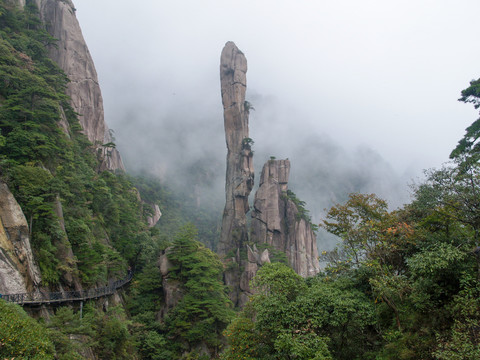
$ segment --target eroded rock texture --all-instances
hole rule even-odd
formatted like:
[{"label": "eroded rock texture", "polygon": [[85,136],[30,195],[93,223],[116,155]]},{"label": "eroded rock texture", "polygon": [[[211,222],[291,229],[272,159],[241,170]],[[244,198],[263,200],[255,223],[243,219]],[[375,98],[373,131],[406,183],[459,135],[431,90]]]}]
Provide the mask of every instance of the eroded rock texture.
[{"label": "eroded rock texture", "polygon": [[144,206],[147,206],[151,208],[152,209],[152,213],[150,217],[149,215],[147,218],[148,225],[150,229],[151,228],[155,226],[161,218],[162,214],[158,205],[156,204],[151,204],[144,202],[143,201]]},{"label": "eroded rock texture", "polygon": [[62,262],[62,283],[66,285],[68,289],[73,289],[78,291],[83,290],[78,273],[77,262],[67,235],[63,213],[63,208],[59,196],[57,195],[54,205],[54,209],[57,221],[62,234],[62,235],[55,239],[53,243],[56,249],[56,258]]},{"label": "eroded rock texture", "polygon": [[223,215],[220,241],[218,245],[218,253],[227,261],[227,270],[224,275],[226,285],[231,289],[230,298],[235,306],[240,306],[241,298],[246,298],[241,287],[241,276],[242,260],[240,256],[240,251],[248,240],[248,231],[246,215],[249,210],[248,197],[253,187],[254,181],[253,156],[248,126],[249,110],[248,104],[245,100],[247,63],[245,56],[233,42],[227,42],[221,53],[220,72],[222,101],[224,110],[224,123],[227,151],[226,182],[225,188],[226,196],[226,202]]},{"label": "eroded rock texture", "polygon": [[34,262],[30,242],[28,226],[26,219],[19,205],[9,190],[6,184],[0,182],[0,293],[5,294],[24,293],[28,291],[33,291],[40,284],[41,279],[39,270]]},{"label": "eroded rock texture", "polygon": [[255,292],[251,289],[250,284],[251,280],[254,278],[259,268],[263,265],[270,262],[270,255],[268,249],[261,251],[258,250],[255,244],[251,247],[246,244],[247,252],[247,259],[243,259],[241,262],[243,270],[240,276],[239,287],[238,303],[236,304],[240,307],[243,307],[247,303],[249,298]]},{"label": "eroded rock texture", "polygon": [[167,313],[174,308],[183,297],[184,293],[181,284],[178,280],[171,279],[169,275],[171,270],[174,266],[168,258],[168,254],[172,249],[171,247],[162,251],[158,262],[158,266],[162,276],[163,303],[162,307],[157,315],[159,319],[164,319]]},{"label": "eroded rock texture", "polygon": [[254,182],[253,155],[249,135],[248,123],[249,111],[245,101],[247,62],[245,56],[236,46],[233,42],[227,42],[221,54],[220,72],[222,101],[224,109],[224,123],[227,149],[226,192],[226,203],[223,216],[221,236],[218,251],[220,255],[226,255],[229,251],[238,249],[247,241],[248,237],[246,214],[249,210],[248,197],[252,189]]},{"label": "eroded rock texture", "polygon": [[[66,93],[70,96],[73,109],[79,114],[79,120],[84,132],[88,138],[97,148],[97,153],[102,161],[102,167],[98,170],[125,170],[119,153],[114,147],[102,145],[112,144],[112,137],[109,129],[104,120],[104,112],[102,96],[95,67],[91,56],[82,34],[81,29],[75,14],[75,8],[71,0],[35,0],[39,10],[41,18],[50,34],[58,40],[57,46],[50,48],[50,56],[66,74],[70,80]],[[67,122],[63,121],[59,125],[65,128]],[[17,0],[20,6],[24,5],[24,1]]]},{"label": "eroded rock texture", "polygon": [[316,242],[316,237],[308,221],[300,216],[300,210],[288,194],[288,182],[290,170],[290,160],[269,160],[263,167],[259,188],[255,194],[254,207],[252,214],[252,241],[259,243],[268,243],[277,250],[285,253],[292,268],[303,277],[313,276],[319,272],[318,252]]}]

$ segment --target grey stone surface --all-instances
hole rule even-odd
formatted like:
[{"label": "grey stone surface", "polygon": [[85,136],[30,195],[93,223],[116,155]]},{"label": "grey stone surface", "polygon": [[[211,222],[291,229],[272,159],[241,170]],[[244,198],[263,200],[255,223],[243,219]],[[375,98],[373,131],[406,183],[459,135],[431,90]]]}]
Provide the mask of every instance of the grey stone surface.
[{"label": "grey stone surface", "polygon": [[21,293],[34,290],[40,284],[41,280],[40,272],[34,261],[30,243],[29,232],[27,221],[19,205],[5,183],[0,183],[0,293],[5,294]]},{"label": "grey stone surface", "polygon": [[299,216],[299,210],[293,201],[287,196],[290,161],[286,160],[268,160],[263,167],[259,188],[255,194],[254,207],[252,214],[252,241],[259,243],[267,243],[279,251],[284,252],[287,256],[289,263],[297,273],[303,277],[313,276],[320,271],[318,257],[318,251],[316,243],[316,237],[309,223]]},{"label": "grey stone surface", "polygon": [[225,255],[230,251],[240,248],[248,238],[246,214],[249,210],[248,197],[253,187],[254,181],[253,155],[249,141],[249,132],[248,123],[249,113],[248,108],[245,104],[247,61],[244,55],[233,42],[227,42],[221,54],[220,71],[222,101],[224,110],[224,122],[227,151],[226,190],[226,203],[223,215],[221,235],[218,249],[219,255]]}]

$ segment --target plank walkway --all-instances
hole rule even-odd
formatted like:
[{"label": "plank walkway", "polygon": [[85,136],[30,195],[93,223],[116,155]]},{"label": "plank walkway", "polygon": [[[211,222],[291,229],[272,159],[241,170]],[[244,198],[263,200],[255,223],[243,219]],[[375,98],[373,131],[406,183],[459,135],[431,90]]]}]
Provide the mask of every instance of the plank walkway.
[{"label": "plank walkway", "polygon": [[130,272],[125,278],[120,280],[109,282],[109,285],[102,287],[79,291],[55,292],[51,292],[37,291],[28,293],[10,294],[5,294],[1,296],[5,301],[14,303],[20,305],[37,305],[57,303],[77,301],[83,301],[112,295],[116,290],[124,286],[131,281],[133,274]]}]

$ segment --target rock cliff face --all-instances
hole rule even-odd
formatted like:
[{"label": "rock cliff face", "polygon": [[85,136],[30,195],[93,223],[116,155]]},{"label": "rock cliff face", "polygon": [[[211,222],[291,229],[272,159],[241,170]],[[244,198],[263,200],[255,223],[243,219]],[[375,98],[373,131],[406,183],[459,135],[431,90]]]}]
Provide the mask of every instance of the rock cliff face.
[{"label": "rock cliff face", "polygon": [[160,219],[162,215],[162,214],[158,205],[156,204],[149,204],[145,202],[144,201],[144,206],[148,206],[152,208],[152,215],[147,218],[148,226],[151,228],[155,226]]},{"label": "rock cliff face", "polygon": [[164,299],[162,307],[157,315],[159,319],[164,319],[167,313],[175,307],[182,298],[184,294],[181,285],[179,281],[170,279],[169,274],[172,268],[173,268],[173,264],[168,259],[167,255],[171,248],[166,248],[168,249],[163,250],[159,258],[158,265],[160,272],[162,276],[162,283],[163,297]]},{"label": "rock cliff face", "polygon": [[33,291],[41,281],[40,272],[34,262],[30,243],[28,225],[24,215],[19,205],[9,190],[6,184],[0,182],[0,294],[6,294],[23,293],[29,291]]},{"label": "rock cliff face", "polygon": [[73,252],[66,231],[64,220],[62,204],[61,204],[59,196],[57,195],[54,206],[54,210],[58,221],[59,228],[62,232],[62,236],[55,240],[53,244],[57,250],[56,253],[56,257],[61,261],[63,266],[62,275],[63,283],[71,289],[78,291],[82,290],[81,281],[78,275],[78,270]]},{"label": "rock cliff face", "polygon": [[255,244],[251,247],[246,244],[247,252],[247,259],[242,259],[241,262],[243,269],[242,273],[240,274],[238,299],[237,306],[242,307],[248,302],[249,296],[253,295],[253,291],[250,287],[250,282],[255,276],[259,268],[263,265],[270,262],[270,255],[268,249],[265,249],[262,253],[258,250]]},{"label": "rock cliff face", "polygon": [[288,197],[288,181],[291,163],[287,160],[271,160],[264,166],[261,178],[261,183],[256,195],[252,224],[252,235],[249,240],[246,215],[249,210],[248,198],[254,183],[253,154],[251,148],[252,141],[249,137],[248,121],[249,111],[249,103],[245,101],[247,62],[244,55],[233,42],[227,42],[221,54],[220,72],[222,101],[224,109],[224,123],[227,148],[226,201],[223,217],[221,235],[217,251],[224,259],[226,267],[224,274],[225,283],[231,289],[230,298],[235,306],[243,306],[252,294],[249,283],[256,273],[259,267],[270,261],[269,251],[258,252],[256,245],[249,247],[248,241],[258,244],[267,243],[276,250],[285,253],[291,266],[303,277],[312,276],[319,272],[318,253],[315,235],[308,221],[303,218],[294,200]]},{"label": "rock cliff face", "polygon": [[227,42],[221,54],[220,72],[222,101],[224,110],[224,122],[227,150],[226,189],[226,203],[223,214],[221,234],[217,252],[223,257],[228,257],[229,265],[225,275],[225,284],[231,288],[230,298],[235,305],[241,306],[242,291],[240,286],[242,261],[240,257],[240,251],[248,240],[248,231],[246,215],[249,210],[248,197],[253,187],[254,181],[253,156],[251,149],[251,142],[248,125],[249,109],[248,104],[245,100],[247,63],[245,56],[233,42]]},{"label": "rock cliff face", "polygon": [[244,55],[233,42],[227,42],[221,54],[220,72],[222,101],[224,110],[224,123],[227,149],[226,192],[226,203],[223,215],[221,236],[218,248],[219,255],[226,255],[229,251],[239,249],[248,239],[246,214],[249,210],[248,198],[254,183],[253,154],[251,150],[251,140],[249,136],[248,122],[249,112],[245,101],[247,62]]},{"label": "rock cliff face", "polygon": [[290,160],[269,160],[263,167],[259,188],[255,194],[254,207],[252,214],[252,241],[258,243],[267,243],[276,249],[285,253],[292,268],[300,275],[304,277],[313,276],[319,272],[318,252],[315,235],[308,221],[300,216],[300,210],[288,194],[288,182],[290,170]]},{"label": "rock cliff face", "polygon": [[[68,85],[67,92],[71,99],[71,104],[74,110],[80,115],[79,120],[85,133],[90,141],[96,146],[98,154],[102,161],[102,167],[98,170],[125,170],[119,152],[111,146],[102,146],[112,143],[112,136],[104,120],[104,114],[103,101],[96,71],[90,53],[83,37],[81,29],[75,14],[75,8],[71,0],[35,0],[39,10],[41,18],[50,34],[58,40],[57,46],[50,48],[50,56],[63,70],[71,81]],[[24,6],[25,1],[17,0],[18,5]],[[62,128],[66,126],[65,122],[61,124]]]}]

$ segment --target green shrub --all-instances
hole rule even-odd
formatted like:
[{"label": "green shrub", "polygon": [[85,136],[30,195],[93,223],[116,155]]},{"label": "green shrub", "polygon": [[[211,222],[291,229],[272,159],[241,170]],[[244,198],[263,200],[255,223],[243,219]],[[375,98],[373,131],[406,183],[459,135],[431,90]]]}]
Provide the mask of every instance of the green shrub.
[{"label": "green shrub", "polygon": [[5,359],[19,359],[42,360],[53,359],[54,355],[54,347],[49,337],[48,330],[28,315],[22,308],[17,305],[8,303],[0,299],[0,358]]}]

